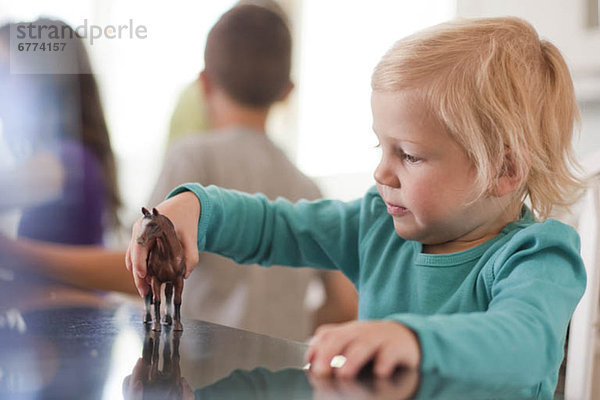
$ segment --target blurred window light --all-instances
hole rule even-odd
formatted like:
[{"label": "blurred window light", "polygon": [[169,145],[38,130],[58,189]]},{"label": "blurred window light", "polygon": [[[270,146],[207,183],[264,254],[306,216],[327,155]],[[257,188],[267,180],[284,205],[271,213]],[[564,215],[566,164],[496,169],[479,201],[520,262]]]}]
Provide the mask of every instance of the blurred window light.
[{"label": "blurred window light", "polygon": [[[124,378],[132,374],[132,371],[137,361],[142,356],[142,340],[136,331],[130,326],[131,311],[126,305],[118,309],[114,316],[115,325],[120,331],[116,336],[112,349],[108,374],[104,384],[102,400],[110,400],[123,398],[123,384]],[[96,350],[92,350],[91,355],[94,357],[98,355]]]},{"label": "blurred window light", "polygon": [[395,41],[418,30],[455,17],[456,0],[431,0],[417,1],[379,0],[364,2],[304,0],[302,4],[302,34],[300,39],[299,116],[297,162],[306,173],[313,176],[323,176],[370,171],[376,164],[378,155],[376,151],[369,151],[376,143],[371,127],[370,92],[370,79],[372,71],[379,60]]},{"label": "blurred window light", "polygon": [[14,165],[14,160],[12,155],[8,148],[7,144],[4,137],[3,129],[2,118],[0,118],[0,172],[7,170]]},{"label": "blurred window light", "polygon": [[53,0],[51,3],[46,0],[30,0],[24,1],[4,0],[0,0],[0,24],[10,22],[32,21],[41,16],[59,18],[72,25],[77,25],[81,23],[81,16],[88,16],[93,14],[95,0],[80,0],[76,1],[68,0]]},{"label": "blurred window light", "polygon": [[[163,4],[138,0],[55,0],[51,2],[43,0],[30,0],[19,2],[12,0],[0,0],[0,24],[13,21],[31,21],[43,16],[62,19],[75,28],[84,24],[106,26],[132,22],[136,26],[144,26],[147,30],[147,37],[143,40],[105,40],[101,43],[86,43],[99,86],[114,153],[117,159],[122,199],[125,205],[125,211],[138,209],[138,205],[146,202],[159,171],[169,126],[169,120],[176,101],[182,90],[194,80],[203,67],[204,43],[209,30],[221,14],[234,4],[236,0],[225,0],[217,2],[193,2],[177,1],[169,3],[167,15]],[[124,221],[130,222],[127,214]]]}]

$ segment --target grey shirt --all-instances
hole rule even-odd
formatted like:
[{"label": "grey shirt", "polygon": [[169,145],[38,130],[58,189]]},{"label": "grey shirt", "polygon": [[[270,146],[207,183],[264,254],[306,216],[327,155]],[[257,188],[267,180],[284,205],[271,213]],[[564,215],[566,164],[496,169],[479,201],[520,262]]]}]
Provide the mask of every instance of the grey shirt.
[{"label": "grey shirt", "polygon": [[[312,322],[312,313],[304,303],[310,280],[320,276],[319,272],[309,268],[294,269],[274,266],[267,268],[251,265],[240,266],[229,259],[210,253],[201,253],[199,265],[185,282],[183,296],[182,313],[184,317],[200,319],[269,335],[303,341],[310,333]],[[302,198],[311,200],[322,197],[316,184],[296,168],[281,150],[264,133],[242,128],[234,128],[202,134],[190,134],[174,143],[167,155],[164,165],[150,199],[150,207],[159,204],[174,187],[187,182],[194,182],[252,193],[260,192],[273,200],[278,197],[284,197],[294,202]]]}]

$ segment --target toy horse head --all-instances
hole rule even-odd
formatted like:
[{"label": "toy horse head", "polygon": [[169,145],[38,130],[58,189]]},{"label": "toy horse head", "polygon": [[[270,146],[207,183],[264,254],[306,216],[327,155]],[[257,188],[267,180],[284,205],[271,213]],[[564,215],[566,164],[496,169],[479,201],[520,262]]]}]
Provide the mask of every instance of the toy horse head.
[{"label": "toy horse head", "polygon": [[159,213],[159,211],[154,207],[151,214],[145,207],[142,207],[142,212],[144,216],[141,225],[141,232],[137,239],[137,243],[143,246],[150,244],[157,238],[160,237],[170,230],[175,230],[170,220]]}]

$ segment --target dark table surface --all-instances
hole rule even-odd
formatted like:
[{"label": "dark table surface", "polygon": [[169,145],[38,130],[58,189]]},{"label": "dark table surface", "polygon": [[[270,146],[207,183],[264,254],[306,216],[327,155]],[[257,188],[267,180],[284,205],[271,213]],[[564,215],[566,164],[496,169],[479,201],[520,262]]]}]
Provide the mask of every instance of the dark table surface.
[{"label": "dark table surface", "polygon": [[3,275],[0,280],[0,400],[77,399],[255,399],[400,399],[409,398],[432,399],[508,399],[535,398],[534,394],[511,387],[459,381],[431,375],[423,376],[414,371],[399,371],[393,378],[385,380],[374,379],[367,371],[357,380],[317,379],[302,369],[306,344],[266,336],[200,321],[183,320],[184,330],[181,334],[165,327],[162,332],[152,332],[142,322],[142,310],[138,303],[51,283],[31,281],[24,286],[15,284],[11,277]]}]

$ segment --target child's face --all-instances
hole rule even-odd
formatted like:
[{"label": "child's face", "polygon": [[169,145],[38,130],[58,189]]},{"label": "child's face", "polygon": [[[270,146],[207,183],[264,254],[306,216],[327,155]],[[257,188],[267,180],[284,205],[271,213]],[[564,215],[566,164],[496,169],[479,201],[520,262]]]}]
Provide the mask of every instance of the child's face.
[{"label": "child's face", "polygon": [[499,203],[487,197],[476,200],[474,183],[476,170],[464,151],[449,135],[442,124],[430,113],[422,100],[409,92],[376,92],[372,93],[373,128],[378,138],[382,153],[381,161],[374,173],[379,193],[388,206],[388,213],[392,215],[396,233],[407,240],[415,240],[423,243],[423,251],[432,253],[439,252],[449,253],[472,247],[490,238],[502,229],[505,223],[497,221],[501,219]]}]

